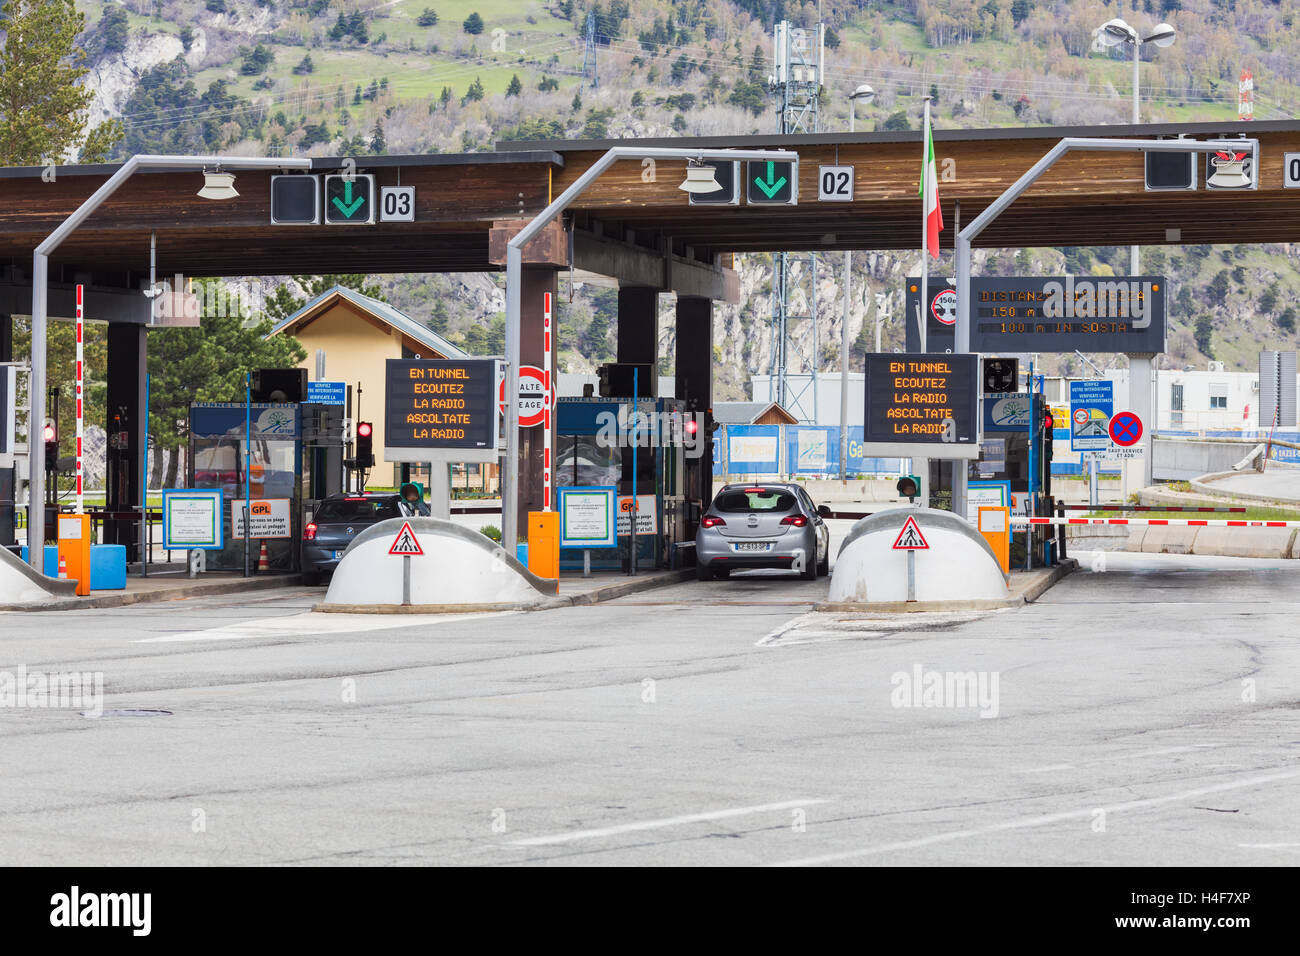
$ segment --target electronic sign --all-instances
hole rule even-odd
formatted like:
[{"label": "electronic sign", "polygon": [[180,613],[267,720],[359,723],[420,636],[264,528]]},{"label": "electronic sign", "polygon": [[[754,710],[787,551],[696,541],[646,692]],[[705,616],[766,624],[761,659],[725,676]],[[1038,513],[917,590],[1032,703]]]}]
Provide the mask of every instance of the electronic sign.
[{"label": "electronic sign", "polygon": [[375,177],[371,174],[331,174],[324,177],[324,220],[327,225],[358,224],[375,224]]},{"label": "electronic sign", "polygon": [[768,161],[750,161],[746,163],[747,171],[746,195],[747,203],[751,205],[796,205],[798,197],[798,161]]},{"label": "electronic sign", "polygon": [[308,175],[273,175],[271,179],[271,224],[313,225],[320,223],[320,177]]},{"label": "electronic sign", "polygon": [[701,193],[688,193],[688,205],[739,205],[739,193],[738,184],[740,162],[706,161],[699,165],[710,167],[714,170],[714,179],[720,185],[717,190]]},{"label": "electronic sign", "polygon": [[446,360],[409,360],[389,359],[386,366],[385,453],[387,460],[399,460],[388,452],[399,449],[490,449],[494,454],[497,445],[499,414],[497,406],[497,361],[492,359]]},{"label": "electronic sign", "polygon": [[978,356],[974,354],[938,354],[868,353],[865,363],[864,455],[895,455],[940,458],[977,458],[979,453],[978,393],[980,384]]},{"label": "electronic sign", "polygon": [[[971,311],[970,350],[983,353],[1082,352],[1159,353],[1165,351],[1166,323],[1166,279],[1161,276],[1064,276],[1050,277],[971,277],[973,303]],[[946,279],[930,280],[927,301],[944,303],[952,308],[920,310],[927,316],[926,351],[937,352],[954,349],[955,324],[943,320],[956,315],[956,292]],[[906,286],[907,350],[920,349],[916,318],[920,308],[919,279],[909,278]]]}]

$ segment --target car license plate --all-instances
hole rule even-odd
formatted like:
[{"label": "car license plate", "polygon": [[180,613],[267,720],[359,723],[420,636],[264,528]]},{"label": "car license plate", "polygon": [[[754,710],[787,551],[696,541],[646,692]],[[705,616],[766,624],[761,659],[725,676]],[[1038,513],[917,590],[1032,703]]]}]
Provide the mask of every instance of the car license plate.
[{"label": "car license plate", "polygon": [[736,552],[763,552],[768,551],[771,547],[771,542],[745,542],[741,543],[737,543],[734,545]]}]

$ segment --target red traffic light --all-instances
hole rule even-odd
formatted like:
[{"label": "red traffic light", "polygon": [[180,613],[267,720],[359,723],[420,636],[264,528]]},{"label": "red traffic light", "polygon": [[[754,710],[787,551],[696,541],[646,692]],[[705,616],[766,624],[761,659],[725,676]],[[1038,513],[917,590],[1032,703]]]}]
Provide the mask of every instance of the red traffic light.
[{"label": "red traffic light", "polygon": [[1044,417],[1044,428],[1051,431],[1054,427],[1054,421],[1050,412],[1045,412]]},{"label": "red traffic light", "polygon": [[357,433],[358,437],[365,438],[370,437],[372,433],[372,424],[369,422],[360,422],[357,426]]},{"label": "red traffic light", "polygon": [[56,432],[55,427],[51,424],[46,424],[44,427],[43,436],[44,442],[52,442],[56,440]]},{"label": "red traffic light", "polygon": [[685,422],[685,432],[689,435],[693,435],[697,433],[698,427],[697,421],[692,417]]}]

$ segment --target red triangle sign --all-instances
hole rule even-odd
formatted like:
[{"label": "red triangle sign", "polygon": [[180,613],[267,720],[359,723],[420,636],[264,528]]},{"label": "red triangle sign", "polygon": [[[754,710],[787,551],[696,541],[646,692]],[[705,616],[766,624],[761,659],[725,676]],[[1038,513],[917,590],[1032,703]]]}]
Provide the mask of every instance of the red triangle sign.
[{"label": "red triangle sign", "polygon": [[423,555],[424,553],[408,521],[403,524],[390,549],[389,554],[406,556],[415,555]]},{"label": "red triangle sign", "polygon": [[892,547],[896,550],[914,550],[929,549],[929,546],[913,516],[909,515]]}]

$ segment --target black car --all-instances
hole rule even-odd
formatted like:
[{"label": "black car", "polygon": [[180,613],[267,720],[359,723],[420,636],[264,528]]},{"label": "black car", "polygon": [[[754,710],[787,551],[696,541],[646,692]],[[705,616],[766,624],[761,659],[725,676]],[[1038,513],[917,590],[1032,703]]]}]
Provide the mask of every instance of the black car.
[{"label": "black car", "polygon": [[317,585],[323,575],[331,573],[338,564],[351,541],[364,529],[383,520],[416,516],[415,509],[396,492],[378,493],[340,494],[327,496],[318,503],[311,521],[304,527],[302,546],[302,567],[304,582]]}]

